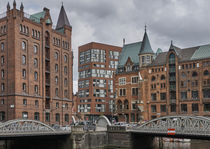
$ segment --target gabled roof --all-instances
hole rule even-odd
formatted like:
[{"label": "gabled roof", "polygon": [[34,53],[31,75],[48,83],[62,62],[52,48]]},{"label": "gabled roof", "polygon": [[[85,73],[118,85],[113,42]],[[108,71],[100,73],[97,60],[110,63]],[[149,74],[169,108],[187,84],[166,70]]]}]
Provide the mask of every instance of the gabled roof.
[{"label": "gabled roof", "polygon": [[139,58],[138,53],[140,48],[142,44],[142,42],[137,42],[135,43],[127,44],[123,46],[121,53],[119,57],[119,62],[118,67],[123,66],[124,66],[127,61],[127,60],[130,56],[131,61],[135,64],[139,64]]},{"label": "gabled roof", "polygon": [[[205,45],[193,47],[181,49],[175,46],[174,45],[172,49],[170,46],[170,50],[174,50],[176,53],[178,57],[179,62],[189,61],[194,60],[199,60],[203,59],[210,58],[210,44],[206,45]],[[163,52],[159,54],[158,54],[156,58],[154,60],[149,66],[156,66],[165,65],[166,63],[167,56],[168,52]]]},{"label": "gabled roof", "polygon": [[153,54],[154,53],[151,47],[149,39],[145,28],[144,38],[143,36],[142,46],[140,47],[139,54]]},{"label": "gabled roof", "polygon": [[63,6],[62,4],[61,8],[57,23],[56,28],[56,30],[58,30],[62,28],[66,25],[66,26],[70,26],[70,25],[67,15]]}]

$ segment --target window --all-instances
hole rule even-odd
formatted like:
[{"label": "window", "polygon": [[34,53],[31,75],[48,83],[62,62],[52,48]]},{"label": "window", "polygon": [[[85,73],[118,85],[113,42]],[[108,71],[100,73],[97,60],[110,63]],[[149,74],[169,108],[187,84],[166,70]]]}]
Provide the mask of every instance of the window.
[{"label": "window", "polygon": [[26,106],[27,106],[27,99],[23,99],[23,105]]},{"label": "window", "polygon": [[145,58],[146,57],[142,56],[142,61],[143,65],[145,62]]},{"label": "window", "polygon": [[166,105],[161,105],[161,109],[160,107],[161,111],[162,112],[166,112]]},{"label": "window", "polygon": [[150,63],[150,56],[147,56],[146,59],[146,63]]},{"label": "window", "polygon": [[56,118],[56,122],[60,122],[60,114],[58,113],[57,112],[55,116]]},{"label": "window", "polygon": [[208,76],[209,74],[208,70],[205,70],[203,74],[204,76]]},{"label": "window", "polygon": [[187,87],[187,81],[181,81],[181,87]]},{"label": "window", "polygon": [[209,104],[204,104],[204,111],[206,112],[210,112],[210,104],[208,103]]},{"label": "window", "polygon": [[67,55],[64,55],[64,61],[66,64],[68,60]]},{"label": "window", "polygon": [[136,77],[132,77],[132,84],[138,83],[138,81],[139,77],[137,75]]},{"label": "window", "polygon": [[66,102],[65,107],[67,110],[68,108],[68,104]]},{"label": "window", "polygon": [[55,72],[58,72],[58,64],[55,64]]},{"label": "window", "polygon": [[181,92],[181,98],[182,100],[186,100],[187,98],[187,92],[185,91],[183,92]]},{"label": "window", "polygon": [[28,112],[22,112],[22,118],[24,119],[28,119]]},{"label": "window", "polygon": [[56,102],[56,108],[59,108],[59,104],[60,103]]},{"label": "window", "polygon": [[66,97],[67,99],[68,95],[68,90],[64,90],[64,97]]},{"label": "window", "polygon": [[203,98],[209,98],[210,100],[210,89],[203,89]]},{"label": "window", "polygon": [[161,80],[165,80],[165,75],[161,75]]},{"label": "window", "polygon": [[46,122],[50,122],[50,113],[45,113],[45,120]]},{"label": "window", "polygon": [[156,111],[156,105],[151,105],[151,109],[152,113],[155,113]]},{"label": "window", "polygon": [[56,88],[55,91],[55,96],[58,96],[58,88]]},{"label": "window", "polygon": [[38,94],[38,85],[36,85],[35,84],[34,89],[35,94]]},{"label": "window", "polygon": [[119,78],[119,85],[125,85],[126,83],[126,78],[124,76],[123,78]]},{"label": "window", "polygon": [[181,75],[183,77],[181,78],[186,78],[186,75],[183,71]]},{"label": "window", "polygon": [[40,120],[39,112],[35,112],[34,115],[34,120]]},{"label": "window", "polygon": [[1,72],[1,78],[4,79],[5,74],[4,73],[4,69],[2,69]]},{"label": "window", "polygon": [[176,104],[171,104],[170,107],[171,112],[176,112]]},{"label": "window", "polygon": [[193,91],[192,92],[192,99],[198,99],[199,98],[199,94],[197,90]]},{"label": "window", "polygon": [[69,122],[69,114],[65,114],[65,122]]},{"label": "window", "polygon": [[37,68],[38,66],[38,59],[36,57],[34,60],[34,67]]},{"label": "window", "polygon": [[66,76],[68,72],[67,67],[66,65],[64,68],[64,73]]},{"label": "window", "polygon": [[193,71],[192,76],[193,77],[197,77],[198,75],[196,71]]},{"label": "window", "polygon": [[35,70],[34,75],[34,80],[36,80],[37,82],[38,78],[38,74]]},{"label": "window", "polygon": [[120,89],[119,96],[126,96],[126,89]]},{"label": "window", "polygon": [[26,70],[24,69],[22,69],[22,77],[25,78],[26,78]]},{"label": "window", "polygon": [[22,64],[26,64],[26,56],[24,55],[22,55]]},{"label": "window", "polygon": [[4,51],[4,43],[2,41],[1,46],[1,51]]},{"label": "window", "polygon": [[192,106],[192,112],[198,112],[199,110],[198,104],[197,103],[193,103]]},{"label": "window", "polygon": [[55,52],[55,56],[54,54],[55,60],[58,60],[58,52]]},{"label": "window", "polygon": [[[64,79],[64,86],[67,87],[68,81],[67,78]],[[89,84],[88,84],[89,87]],[[89,81],[89,80],[88,81]],[[88,82],[89,83],[89,82]]]},{"label": "window", "polygon": [[162,100],[166,100],[166,93],[160,93],[160,99]]},{"label": "window", "polygon": [[132,88],[132,96],[137,96],[138,94],[138,88]]},{"label": "window", "polygon": [[157,100],[156,97],[156,93],[152,93],[151,95],[151,99],[152,101],[156,101]]},{"label": "window", "polygon": [[22,50],[26,50],[26,42],[22,41]]},{"label": "window", "polygon": [[0,104],[3,105],[5,103],[4,99],[1,99]]},{"label": "window", "polygon": [[39,107],[39,101],[37,100],[35,100],[35,107]]},{"label": "window", "polygon": [[58,85],[58,76],[56,76],[55,79],[55,84]]},{"label": "window", "polygon": [[23,83],[22,85],[22,89],[25,93],[26,89],[26,83]]},{"label": "window", "polygon": [[155,76],[152,76],[151,81],[155,81],[156,77],[155,79]]},{"label": "window", "polygon": [[1,56],[1,64],[3,65],[5,61],[4,58],[4,56]]},{"label": "window", "polygon": [[5,84],[3,83],[1,83],[1,91],[4,92],[5,88]]},{"label": "window", "polygon": [[6,112],[2,111],[0,113],[0,121],[4,121],[5,119],[5,113]]},{"label": "window", "polygon": [[181,104],[181,112],[187,112],[187,104]]},{"label": "window", "polygon": [[38,46],[34,45],[34,54],[37,54],[38,52]]},{"label": "window", "polygon": [[169,64],[174,64],[175,62],[175,53],[174,55],[173,53],[169,55]]}]

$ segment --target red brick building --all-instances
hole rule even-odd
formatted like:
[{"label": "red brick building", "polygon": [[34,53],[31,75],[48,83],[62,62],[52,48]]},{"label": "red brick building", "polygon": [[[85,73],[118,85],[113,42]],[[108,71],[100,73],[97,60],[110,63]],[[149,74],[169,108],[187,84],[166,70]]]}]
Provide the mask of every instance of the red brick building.
[{"label": "red brick building", "polygon": [[89,120],[95,120],[98,116],[103,115],[107,115],[105,116],[111,117],[114,111],[114,86],[113,75],[117,67],[118,63],[118,59],[122,48],[120,47],[104,44],[92,42],[79,47],[79,56],[78,64],[79,62],[78,68],[79,74],[78,87],[77,110],[78,114],[82,118]]},{"label": "red brick building", "polygon": [[4,121],[21,118],[39,120],[48,124],[57,124],[64,125],[69,124],[71,119],[72,89],[72,75],[73,55],[71,47],[71,35],[72,29],[63,6],[61,8],[56,28],[52,28],[52,21],[49,9],[45,8],[41,12],[31,15],[24,13],[24,7],[21,2],[20,11],[16,7],[16,3],[14,0],[12,10],[8,2],[6,13],[1,15],[0,22],[1,65],[0,67],[1,71],[0,84],[1,82],[0,97],[0,120]]},{"label": "red brick building", "polygon": [[171,44],[169,51],[165,52],[158,51],[157,56],[149,66],[141,68],[140,71],[142,76],[142,80],[140,84],[140,87],[142,95],[141,101],[144,103],[144,111],[142,111],[145,120],[148,120],[162,116],[169,115],[191,115],[210,116],[210,44],[205,45],[181,49]]},{"label": "red brick building", "polygon": [[121,54],[120,53],[119,64],[116,72],[115,79],[115,86],[117,97],[115,101],[116,105],[117,105],[116,110],[117,115],[118,113],[118,121],[136,122],[139,121],[142,117],[142,111],[141,111],[143,108],[141,104],[141,100],[140,84],[139,84],[141,77],[139,71],[142,67],[146,66],[152,62],[153,57],[153,53],[149,40],[146,30],[142,41],[134,43],[124,45]]}]

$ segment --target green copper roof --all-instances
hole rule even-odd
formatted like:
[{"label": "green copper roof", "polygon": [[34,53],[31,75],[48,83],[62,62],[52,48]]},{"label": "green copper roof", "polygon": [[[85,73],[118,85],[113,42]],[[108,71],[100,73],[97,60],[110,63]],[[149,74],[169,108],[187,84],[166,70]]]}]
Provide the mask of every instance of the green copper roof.
[{"label": "green copper roof", "polygon": [[210,44],[206,45],[204,45],[199,47],[194,53],[191,58],[191,60],[200,59],[210,58]]},{"label": "green copper roof", "polygon": [[145,28],[145,33],[143,38],[142,45],[140,48],[139,54],[153,54],[154,53],[151,47],[149,39]]},{"label": "green copper roof", "polygon": [[133,43],[124,45],[121,53],[119,58],[119,62],[118,66],[124,66],[127,61],[127,60],[129,56],[134,64],[139,64],[139,55],[138,57],[139,50],[142,44],[142,42],[135,42],[137,43]]},{"label": "green copper roof", "polygon": [[45,14],[45,11],[43,11],[38,13],[37,13],[30,16],[30,19],[38,23],[40,23],[40,19],[43,18],[44,18]]},{"label": "green copper roof", "polygon": [[156,56],[157,55],[163,52],[162,49],[158,48],[156,52]]},{"label": "green copper roof", "polygon": [[46,24],[51,24],[51,20],[49,19],[47,19],[46,22]]}]

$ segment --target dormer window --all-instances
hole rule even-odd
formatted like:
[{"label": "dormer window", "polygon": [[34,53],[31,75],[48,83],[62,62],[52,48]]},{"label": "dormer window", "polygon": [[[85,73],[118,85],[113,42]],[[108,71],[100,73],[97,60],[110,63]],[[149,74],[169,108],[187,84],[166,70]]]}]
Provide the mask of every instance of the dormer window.
[{"label": "dormer window", "polygon": [[127,65],[129,66],[126,66],[126,71],[129,72],[127,71],[132,71],[132,69],[131,65]]}]

